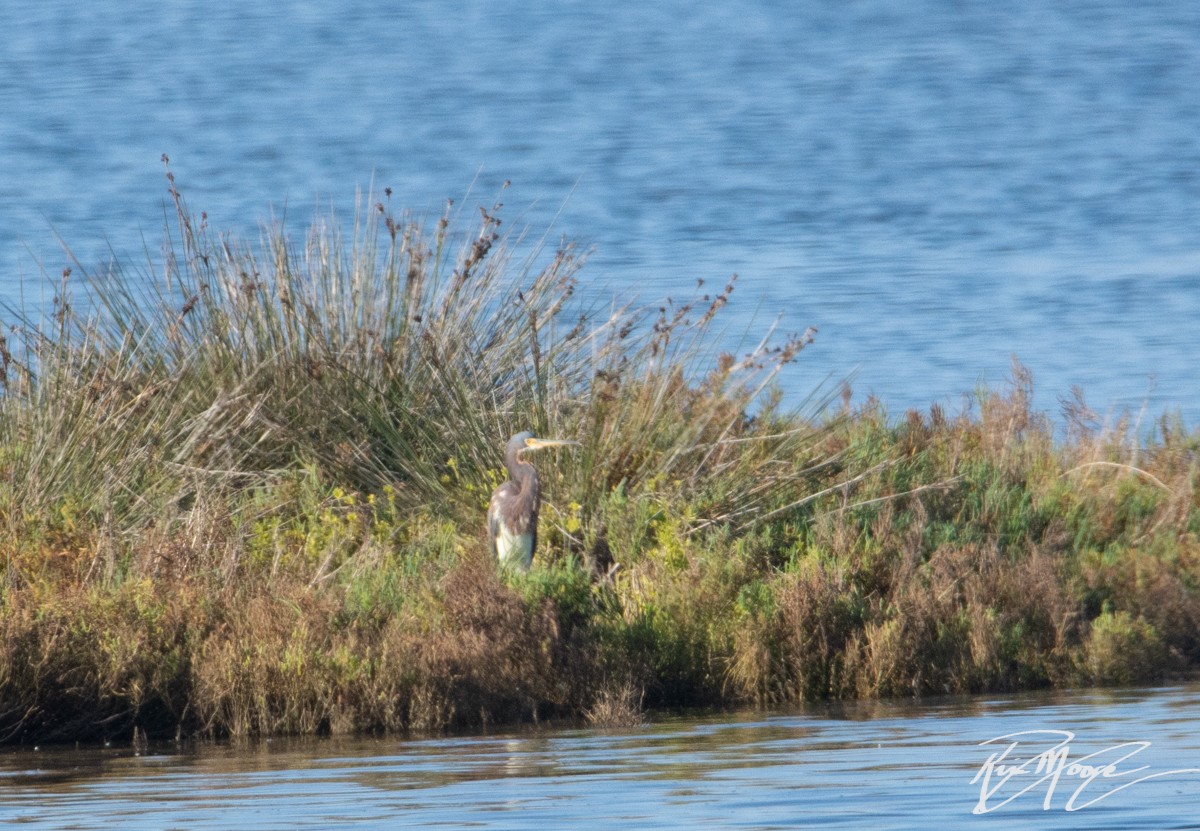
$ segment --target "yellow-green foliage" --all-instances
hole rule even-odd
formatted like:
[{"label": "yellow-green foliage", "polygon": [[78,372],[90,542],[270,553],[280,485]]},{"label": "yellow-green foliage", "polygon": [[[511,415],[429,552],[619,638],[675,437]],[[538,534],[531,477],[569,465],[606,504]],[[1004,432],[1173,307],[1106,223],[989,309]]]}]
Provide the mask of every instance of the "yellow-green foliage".
[{"label": "yellow-green foliage", "polygon": [[1093,682],[1101,684],[1129,684],[1152,681],[1161,674],[1166,656],[1166,649],[1155,627],[1140,616],[1134,617],[1124,610],[1115,613],[1110,609],[1105,609],[1091,624],[1090,635],[1084,655],[1083,670]]}]

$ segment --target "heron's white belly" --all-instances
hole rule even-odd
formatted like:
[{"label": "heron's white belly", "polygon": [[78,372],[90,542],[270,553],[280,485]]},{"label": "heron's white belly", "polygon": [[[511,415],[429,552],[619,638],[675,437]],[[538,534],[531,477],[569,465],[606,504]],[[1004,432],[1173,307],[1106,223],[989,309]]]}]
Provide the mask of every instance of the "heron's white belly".
[{"label": "heron's white belly", "polygon": [[507,567],[525,570],[529,568],[532,560],[532,536],[528,533],[518,534],[512,533],[501,523],[497,533],[496,543],[497,557],[501,564]]}]

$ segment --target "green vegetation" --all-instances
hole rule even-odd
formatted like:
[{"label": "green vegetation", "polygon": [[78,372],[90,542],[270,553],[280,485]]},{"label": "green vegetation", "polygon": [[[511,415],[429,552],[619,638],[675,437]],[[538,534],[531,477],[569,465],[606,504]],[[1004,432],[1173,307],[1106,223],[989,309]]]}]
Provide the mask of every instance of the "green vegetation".
[{"label": "green vegetation", "polygon": [[[985,691],[1056,685],[1152,682],[1200,665],[1200,504],[1196,495],[1199,435],[1166,418],[1149,431],[1120,424],[1100,430],[1079,399],[1064,407],[1065,437],[1030,407],[1030,378],[1017,366],[1009,390],[982,392],[964,415],[915,411],[896,421],[873,401],[855,410],[820,398],[788,411],[774,386],[780,368],[797,359],[812,335],[765,339],[741,356],[713,353],[714,327],[733,287],[660,308],[589,306],[574,293],[581,255],[569,244],[551,252],[502,235],[496,206],[465,236],[446,214],[430,228],[373,204],[345,240],[331,221],[294,240],[276,226],[254,247],[211,232],[171,186],[178,215],[163,259],[138,272],[64,274],[54,307],[37,321],[10,312],[0,359],[0,741],[69,740],[107,737],[392,731],[566,716],[608,725],[636,719],[642,707]],[[487,557],[483,531],[487,496],[502,477],[500,447],[513,431],[578,438],[582,447],[542,460],[544,504],[537,562],[529,574],[501,575]]]}]

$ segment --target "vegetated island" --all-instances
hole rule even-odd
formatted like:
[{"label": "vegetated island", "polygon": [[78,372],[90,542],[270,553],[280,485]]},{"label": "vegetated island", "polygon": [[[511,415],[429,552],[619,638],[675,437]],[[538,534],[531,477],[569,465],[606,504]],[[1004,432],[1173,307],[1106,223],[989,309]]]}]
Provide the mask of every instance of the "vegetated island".
[{"label": "vegetated island", "polygon": [[[636,723],[645,708],[994,691],[1065,685],[1146,683],[1194,671],[1200,661],[1198,434],[1166,416],[1151,428],[1099,424],[1078,396],[1065,403],[1061,426],[1030,408],[1030,377],[1018,364],[1006,390],[982,390],[965,413],[917,412],[890,418],[876,401],[854,407],[832,395],[785,408],[775,384],[779,369],[799,357],[812,334],[765,339],[743,355],[714,354],[714,328],[734,284],[659,307],[588,308],[574,293],[581,254],[571,245],[518,259],[494,208],[458,235],[448,213],[429,227],[393,212],[389,196],[362,213],[349,240],[327,222],[294,240],[278,225],[253,247],[214,232],[187,208],[168,171],[175,214],[163,257],[138,271],[64,272],[54,307],[35,320],[11,309],[0,345],[0,742],[442,729],[565,716],[604,725]],[[545,500],[532,571],[504,574],[487,557],[483,520],[490,491],[503,479],[500,451],[507,436],[524,428],[578,440],[582,447],[540,464]]]}]

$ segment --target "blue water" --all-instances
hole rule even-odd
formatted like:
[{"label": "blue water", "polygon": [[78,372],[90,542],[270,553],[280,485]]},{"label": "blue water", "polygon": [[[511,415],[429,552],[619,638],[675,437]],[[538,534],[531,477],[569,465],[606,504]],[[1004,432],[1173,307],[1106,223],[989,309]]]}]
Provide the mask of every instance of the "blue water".
[{"label": "blue water", "polygon": [[[139,755],[128,749],[29,749],[0,752],[0,825],[33,831],[73,829],[293,831],[298,829],[421,828],[786,829],[1124,829],[1200,828],[1200,736],[1194,726],[1200,691],[1194,686],[1138,691],[1086,692],[817,706],[793,713],[735,713],[699,718],[664,718],[638,729],[611,731],[539,728],[517,733],[408,741],[397,739],[278,740],[256,744],[163,746]],[[987,783],[976,775],[1008,742],[991,741],[1017,731],[1063,731],[1073,734],[1057,782],[1046,781],[1033,765],[998,789],[999,770]],[[1062,740],[1045,734],[1024,737],[1008,761],[1025,761]],[[1086,782],[1069,764],[1115,765],[1111,774]],[[1146,747],[1124,762],[1117,744],[1145,741]]]},{"label": "blue water", "polygon": [[166,191],[159,156],[169,153],[182,190],[215,227],[254,237],[261,222],[284,213],[298,232],[318,210],[336,209],[349,223],[357,188],[394,188],[393,202],[434,217],[451,196],[468,215],[497,198],[503,180],[509,223],[576,238],[596,247],[585,274],[590,292],[660,298],[739,273],[731,329],[763,328],[779,313],[788,331],[819,327],[818,340],[785,380],[795,392],[853,373],[857,398],[873,392],[894,412],[940,400],[956,409],[981,380],[1002,385],[1013,353],[1034,371],[1038,406],[1050,410],[1077,384],[1102,417],[1123,408],[1178,411],[1200,423],[1194,356],[1200,352],[1200,3],[1116,0],[793,3],[388,3],[348,0],[251,4],[0,0],[0,300],[38,302],[38,269],[57,275],[67,263],[56,234],[89,266],[159,257]]}]

